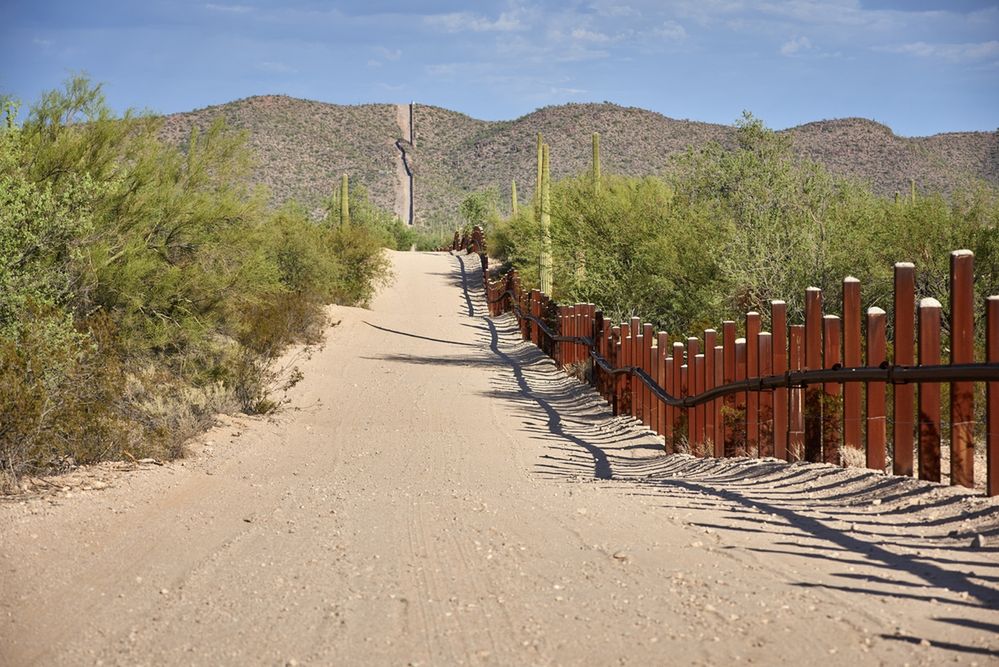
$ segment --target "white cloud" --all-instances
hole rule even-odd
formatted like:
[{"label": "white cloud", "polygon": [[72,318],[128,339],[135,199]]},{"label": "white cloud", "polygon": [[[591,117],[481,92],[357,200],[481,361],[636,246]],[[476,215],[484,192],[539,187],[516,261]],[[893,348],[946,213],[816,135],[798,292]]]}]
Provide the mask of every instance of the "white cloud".
[{"label": "white cloud", "polygon": [[991,40],[986,42],[972,43],[939,43],[915,42],[893,46],[875,47],[875,50],[880,51],[943,60],[951,62],[962,62],[989,59],[999,57],[999,40]]},{"label": "white cloud", "polygon": [[33,44],[34,44],[43,48],[46,49],[53,46],[54,42],[51,39],[35,38],[32,40]]},{"label": "white cloud", "polygon": [[796,55],[801,52],[812,48],[813,46],[808,37],[800,36],[792,39],[782,45],[780,49],[780,54],[788,57]]},{"label": "white cloud", "polygon": [[390,61],[398,61],[402,55],[401,49],[390,49],[383,47],[376,47],[374,50],[382,59]]},{"label": "white cloud", "polygon": [[503,12],[494,20],[468,12],[454,12],[428,16],[424,19],[427,24],[440,28],[448,32],[506,32],[520,30],[526,28],[515,13]]},{"label": "white cloud", "polygon": [[670,20],[664,23],[652,31],[653,36],[660,39],[665,39],[673,41],[679,41],[687,38],[687,33],[683,26],[674,21]]},{"label": "white cloud", "polygon": [[210,11],[239,14],[248,13],[252,11],[253,8],[245,5],[208,3],[203,6]]},{"label": "white cloud", "polygon": [[638,14],[635,9],[627,5],[622,5],[614,0],[599,0],[590,4],[590,6],[598,15],[608,17],[623,17],[634,16]]},{"label": "white cloud", "polygon": [[576,28],[570,33],[571,39],[579,41],[585,41],[599,43],[605,43],[611,41],[610,37],[603,33],[589,30],[584,28]]}]

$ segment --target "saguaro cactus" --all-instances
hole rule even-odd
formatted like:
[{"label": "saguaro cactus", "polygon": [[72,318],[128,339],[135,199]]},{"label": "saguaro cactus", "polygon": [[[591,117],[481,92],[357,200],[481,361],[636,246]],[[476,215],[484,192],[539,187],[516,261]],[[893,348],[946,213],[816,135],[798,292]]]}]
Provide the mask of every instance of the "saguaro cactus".
[{"label": "saguaro cactus", "polygon": [[340,217],[341,225],[348,225],[350,222],[349,199],[349,187],[348,176],[346,173],[342,175],[340,190]]},{"label": "saguaro cactus", "polygon": [[593,155],[592,160],[592,170],[593,188],[595,193],[599,193],[600,189],[601,176],[600,159],[599,133],[595,132],[592,135],[592,151]]},{"label": "saguaro cactus", "polygon": [[549,147],[546,143],[542,145],[542,164],[540,206],[540,215],[542,243],[540,258],[540,288],[543,293],[551,295],[553,286],[553,271],[552,248],[550,221],[550,181],[549,158]]},{"label": "saguaro cactus", "polygon": [[540,206],[540,196],[542,184],[543,140],[542,135],[539,131],[537,134],[537,167],[536,184],[534,194],[535,202]]},{"label": "saguaro cactus", "polygon": [[516,184],[515,180],[511,179],[511,216],[516,217],[518,213],[518,200]]}]

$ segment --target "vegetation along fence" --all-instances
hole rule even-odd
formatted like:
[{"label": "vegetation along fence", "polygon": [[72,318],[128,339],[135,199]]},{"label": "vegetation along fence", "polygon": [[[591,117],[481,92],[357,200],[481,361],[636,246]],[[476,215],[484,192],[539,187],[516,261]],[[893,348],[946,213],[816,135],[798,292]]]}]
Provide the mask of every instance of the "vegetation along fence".
[{"label": "vegetation along fence", "polygon": [[[564,368],[585,378],[609,402],[615,414],[633,416],[665,439],[667,452],[685,451],[698,456],[760,456],[886,469],[890,442],[892,472],[940,482],[942,459],[949,459],[951,484],[974,487],[975,441],[985,440],[988,495],[999,495],[999,295],[986,298],[984,361],[975,361],[973,255],[964,249],[950,253],[950,322],[942,323],[942,305],[930,297],[915,303],[915,266],[909,262],[894,265],[894,340],[888,340],[887,313],[873,306],[861,317],[860,281],[849,277],[842,282],[842,315],[823,314],[821,289],[806,290],[804,324],[789,324],[785,301],[770,302],[771,331],[761,331],[761,313],[746,312],[742,337],[737,337],[737,322],[728,320],[696,337],[673,338],[637,317],[621,323],[609,322],[593,304],[560,305],[537,289],[525,290],[515,270],[485,284],[490,314],[515,313],[522,339],[531,341]],[[479,229],[470,236],[456,238],[452,249],[478,253],[487,268],[484,237]],[[944,403],[949,404],[949,452],[940,450],[947,422],[943,418]],[[949,349],[941,348],[941,325],[949,324]],[[985,397],[976,417],[976,390],[985,385]],[[949,401],[941,399],[948,384]]]}]

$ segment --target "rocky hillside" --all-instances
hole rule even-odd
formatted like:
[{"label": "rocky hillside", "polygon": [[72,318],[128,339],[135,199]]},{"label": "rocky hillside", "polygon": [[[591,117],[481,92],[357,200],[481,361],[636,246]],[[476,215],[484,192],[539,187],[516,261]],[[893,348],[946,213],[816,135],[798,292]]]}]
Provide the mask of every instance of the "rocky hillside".
[{"label": "rocky hillside", "polygon": [[[577,174],[589,167],[591,132],[600,132],[604,171],[636,175],[660,173],[668,168],[671,154],[714,140],[729,146],[735,137],[732,127],[668,118],[652,111],[606,104],[568,104],[544,108],[512,121],[482,121],[438,107],[416,105],[415,114],[416,145],[411,154],[415,175],[417,222],[447,221],[456,217],[457,206],[466,192],[493,187],[503,194],[501,204],[507,208],[510,179],[517,179],[522,199],[529,197],[535,174],[535,134],[541,131],[551,146],[553,177]],[[294,197],[316,209],[331,190],[343,171],[370,190],[373,201],[390,210],[393,206],[398,152],[393,143],[400,134],[392,104],[342,106],[278,96],[262,96],[166,117],[164,136],[181,144],[192,126],[205,126],[220,114],[234,127],[246,129],[258,158],[257,179],[270,187],[275,203]],[[908,189],[910,178],[922,189],[949,192],[973,177],[999,185],[999,132],[950,133],[918,138],[898,137],[886,126],[864,119],[818,121],[787,130],[798,154],[821,162],[834,172],[865,181],[884,196]]]}]

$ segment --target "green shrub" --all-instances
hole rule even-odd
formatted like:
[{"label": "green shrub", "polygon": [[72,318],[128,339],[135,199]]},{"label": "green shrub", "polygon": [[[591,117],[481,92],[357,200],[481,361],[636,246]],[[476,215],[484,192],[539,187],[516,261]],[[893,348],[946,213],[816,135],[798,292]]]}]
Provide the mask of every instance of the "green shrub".
[{"label": "green shrub", "polygon": [[[983,184],[971,184],[948,199],[934,194],[896,202],[876,196],[866,186],[832,175],[819,165],[794,157],[789,136],[775,134],[748,113],[737,125],[738,146],[730,150],[713,143],[678,157],[669,173],[658,179],[602,175],[600,193],[593,193],[591,172],[553,184],[551,219],[555,268],[555,296],[558,301],[592,301],[615,321],[636,313],[675,335],[696,332],[730,318],[739,321],[748,309],[768,314],[770,299],[787,300],[791,317],[800,320],[806,287],[822,287],[827,312],[839,311],[842,279],[850,274],[861,280],[865,304],[892,310],[892,265],[899,260],[917,263],[918,296],[932,296],[947,304],[949,250],[966,247],[976,252],[976,283],[979,296],[999,293],[999,192]],[[541,228],[529,207],[521,207],[517,215],[495,225],[490,234],[490,253],[516,266],[529,286],[537,286]]]},{"label": "green shrub", "polygon": [[203,133],[192,133],[183,153],[158,140],[158,121],[144,117],[112,117],[98,88],[76,78],[61,92],[46,93],[19,127],[14,121],[16,107],[6,103],[0,135],[0,466],[11,479],[24,472],[129,455],[177,456],[184,439],[208,425],[216,411],[237,406],[248,412],[266,412],[276,407],[268,393],[288,380],[273,372],[270,364],[290,342],[316,342],[325,328],[324,303],[364,304],[389,277],[382,245],[398,246],[405,235],[362,195],[353,202],[354,223],[337,229],[310,221],[302,208],[292,204],[274,212],[264,207],[265,195],[246,186],[251,162],[244,135],[229,132],[220,120]]}]

